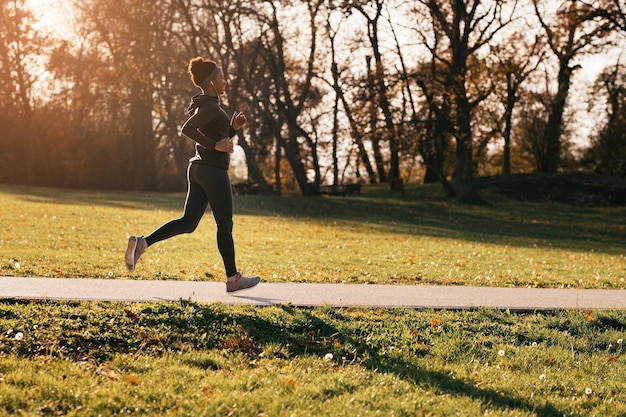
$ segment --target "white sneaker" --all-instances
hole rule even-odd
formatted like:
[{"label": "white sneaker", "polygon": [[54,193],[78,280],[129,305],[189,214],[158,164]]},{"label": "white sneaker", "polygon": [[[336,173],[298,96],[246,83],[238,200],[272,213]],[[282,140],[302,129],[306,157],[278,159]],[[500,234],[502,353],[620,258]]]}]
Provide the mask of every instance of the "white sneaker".
[{"label": "white sneaker", "polygon": [[125,263],[128,270],[132,272],[135,268],[140,257],[146,250],[148,246],[145,238],[143,237],[131,236],[128,241],[127,249],[125,255]]},{"label": "white sneaker", "polygon": [[256,276],[251,278],[245,277],[239,272],[234,276],[228,278],[226,284],[227,292],[233,292],[241,290],[250,288],[256,286],[260,281],[260,277]]}]

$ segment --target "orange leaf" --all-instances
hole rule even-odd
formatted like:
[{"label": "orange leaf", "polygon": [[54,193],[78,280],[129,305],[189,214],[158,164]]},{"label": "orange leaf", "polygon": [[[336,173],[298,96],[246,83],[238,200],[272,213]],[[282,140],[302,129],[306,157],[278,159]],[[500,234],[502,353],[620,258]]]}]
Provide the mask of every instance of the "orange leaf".
[{"label": "orange leaf", "polygon": [[410,331],[413,335],[417,337],[419,334],[417,330],[411,328]]},{"label": "orange leaf", "polygon": [[337,347],[341,346],[341,342],[339,340],[335,340],[334,342],[334,346]]},{"label": "orange leaf", "polygon": [[294,386],[295,384],[295,380],[288,378],[286,378],[285,381],[286,385],[290,386]]},{"label": "orange leaf", "polygon": [[555,362],[555,358],[547,358],[546,360],[545,358],[545,363],[550,364],[554,362]]},{"label": "orange leaf", "polygon": [[616,361],[618,356],[616,355],[611,355],[608,360],[608,362],[612,362]]},{"label": "orange leaf", "polygon": [[128,383],[133,384],[135,385],[139,383],[139,379],[134,376],[130,376],[130,375],[125,377],[125,381]]},{"label": "orange leaf", "polygon": [[124,313],[125,311],[126,315],[136,320],[140,319],[139,318],[139,315],[131,310],[126,308],[124,308]]},{"label": "orange leaf", "polygon": [[442,318],[438,318],[434,319],[431,323],[431,327],[434,327],[440,324],[442,320],[440,319]]}]

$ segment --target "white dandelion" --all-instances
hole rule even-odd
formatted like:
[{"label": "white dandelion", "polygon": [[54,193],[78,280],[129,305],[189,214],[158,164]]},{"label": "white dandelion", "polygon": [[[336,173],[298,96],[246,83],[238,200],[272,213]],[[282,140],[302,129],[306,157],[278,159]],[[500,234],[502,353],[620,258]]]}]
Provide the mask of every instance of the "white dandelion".
[{"label": "white dandelion", "polygon": [[593,391],[590,387],[586,387],[588,388],[585,388],[585,393],[586,395],[590,395],[594,392]]}]

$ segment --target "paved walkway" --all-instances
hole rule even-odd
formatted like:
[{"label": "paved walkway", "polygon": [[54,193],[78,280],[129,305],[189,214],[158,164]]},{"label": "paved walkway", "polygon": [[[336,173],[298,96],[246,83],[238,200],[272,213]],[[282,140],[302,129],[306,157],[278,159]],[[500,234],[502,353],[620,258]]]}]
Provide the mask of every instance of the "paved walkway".
[{"label": "paved walkway", "polygon": [[296,306],[317,306],[330,305],[340,307],[348,306],[465,309],[483,307],[517,310],[589,309],[626,309],[626,290],[595,290],[478,287],[464,286],[416,286],[394,285],[339,284],[273,283],[261,283],[257,287],[232,294],[225,293],[225,283],[180,281],[38,278],[0,277],[0,299],[100,300],[109,301],[150,302],[187,300],[200,302],[265,306],[288,304]]}]

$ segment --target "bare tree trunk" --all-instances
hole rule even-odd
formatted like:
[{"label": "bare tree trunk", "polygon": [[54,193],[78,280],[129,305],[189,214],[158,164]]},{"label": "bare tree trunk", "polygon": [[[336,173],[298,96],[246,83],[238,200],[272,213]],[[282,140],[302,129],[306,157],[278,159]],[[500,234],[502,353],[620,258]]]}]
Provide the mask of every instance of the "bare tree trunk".
[{"label": "bare tree trunk", "polygon": [[282,153],[282,149],[279,143],[278,138],[275,143],[274,173],[275,179],[275,191],[276,195],[282,195],[282,186],[281,169]]},{"label": "bare tree trunk", "polygon": [[[457,125],[456,146],[456,183],[457,197],[460,202],[470,204],[477,204],[483,202],[475,187],[474,182],[472,146],[471,115],[471,106],[467,101],[465,92],[461,93],[456,96]],[[465,83],[459,83],[460,88]]]},{"label": "bare tree trunk", "polygon": [[[381,135],[379,135],[377,107],[373,98],[369,100],[368,105],[370,109],[370,133],[375,162],[378,174],[378,178],[381,183],[387,182],[387,178],[385,166],[380,147]],[[371,68],[371,56],[366,56],[367,63],[368,83],[369,91],[375,91],[375,85]]]},{"label": "bare tree trunk", "polygon": [[517,94],[514,87],[514,82],[512,74],[506,74],[507,78],[507,94],[504,118],[505,125],[503,135],[504,140],[503,157],[503,174],[506,178],[510,175],[511,171],[510,155],[511,149],[511,141],[512,119],[513,110],[516,103],[516,96]]},{"label": "bare tree trunk", "polygon": [[572,70],[568,65],[569,59],[561,63],[558,76],[558,84],[557,93],[550,105],[549,115],[545,130],[546,153],[545,158],[546,164],[544,168],[544,173],[557,173],[560,159],[561,143],[561,138],[563,122],[563,115],[565,110],[566,102],[571,81],[571,76]]},{"label": "bare tree trunk", "polygon": [[[314,159],[315,179],[313,187],[309,187],[306,171],[301,154],[302,150],[298,141],[304,131],[299,125],[298,118],[309,98],[314,71],[314,65],[317,42],[317,28],[315,21],[320,6],[323,0],[316,0],[307,4],[309,12],[311,36],[309,52],[304,82],[297,89],[298,94],[292,93],[290,89],[291,86],[285,77],[286,71],[284,41],[279,25],[276,7],[272,3],[273,11],[272,21],[270,29],[274,35],[273,40],[276,54],[271,56],[268,54],[267,58],[272,61],[274,68],[273,76],[275,77],[275,97],[279,110],[284,117],[288,130],[288,138],[284,140],[280,137],[279,142],[292,169],[295,178],[303,194],[308,195],[317,194],[315,190],[319,187],[319,162]],[[308,134],[304,137],[311,147],[313,158],[317,159],[315,145]]]},{"label": "bare tree trunk", "polygon": [[287,139],[278,139],[281,146],[285,153],[285,157],[289,163],[294,175],[296,181],[301,190],[303,195],[309,195],[310,193],[306,171],[300,153],[300,147],[298,143],[297,136],[289,134],[291,136]]},{"label": "bare tree trunk", "polygon": [[[333,117],[332,140],[332,152],[333,174],[333,185],[339,185],[339,173],[338,158],[337,154],[338,150],[338,120],[339,100],[339,96],[336,92],[335,97],[333,111]],[[337,85],[337,80],[335,79],[333,84]],[[333,66],[337,65],[333,62]],[[335,90],[336,91],[338,89],[338,85]]]},{"label": "bare tree trunk", "polygon": [[[362,138],[362,134],[359,130],[356,122],[353,116],[352,111],[346,99],[342,89],[337,85],[335,89],[337,95],[341,101],[346,117],[348,120],[351,130],[351,135],[353,140],[357,147],[357,173],[358,171],[358,159],[361,159],[366,169],[371,183],[376,182],[376,174],[373,168],[363,142]],[[336,66],[333,66],[333,71],[337,72]],[[336,76],[338,79],[338,74]]]},{"label": "bare tree trunk", "polygon": [[[367,19],[368,25],[368,36],[373,53],[374,63],[373,79],[370,83],[371,91],[376,91],[376,96],[372,98],[372,102],[378,104],[383,114],[386,127],[386,133],[383,138],[389,142],[389,152],[390,158],[389,165],[389,174],[388,178],[383,168],[382,172],[379,165],[379,177],[382,183],[388,179],[400,178],[398,135],[397,129],[393,119],[388,97],[387,86],[385,82],[385,73],[381,55],[378,34],[378,23],[381,16],[383,7],[385,3],[383,0],[375,0],[374,4],[369,4],[375,7],[374,17],[370,17],[362,5],[357,2],[352,5]],[[371,73],[370,64],[368,61],[368,73]]]},{"label": "bare tree trunk", "polygon": [[248,181],[251,183],[258,184],[259,188],[259,194],[266,195],[270,194],[267,183],[264,176],[261,171],[257,163],[251,148],[250,147],[243,132],[239,130],[237,144],[243,148],[246,159],[246,164],[248,172]]}]

